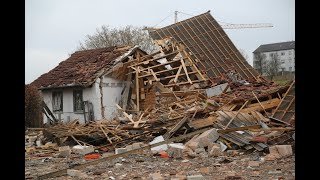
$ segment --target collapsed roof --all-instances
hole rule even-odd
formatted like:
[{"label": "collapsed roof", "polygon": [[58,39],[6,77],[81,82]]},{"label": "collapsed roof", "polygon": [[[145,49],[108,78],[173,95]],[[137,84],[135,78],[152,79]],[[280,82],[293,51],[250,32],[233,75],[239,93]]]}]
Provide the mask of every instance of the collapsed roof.
[{"label": "collapsed roof", "polygon": [[92,85],[97,78],[110,68],[133,53],[138,47],[126,46],[113,46],[111,47],[95,49],[90,50],[78,51],[72,54],[69,58],[64,61],[60,62],[58,66],[46,73],[41,76],[31,83],[32,84],[39,88],[52,88],[72,86],[82,86],[86,87]]},{"label": "collapsed roof", "polygon": [[201,69],[203,73],[207,74],[209,78],[214,78],[222,76],[231,71],[236,71],[244,79],[250,80],[248,79],[258,80],[259,73],[250,65],[248,63],[235,46],[219,24],[211,15],[209,10],[208,12],[162,28],[157,30],[149,31],[150,36],[155,40],[159,40],[168,38],[172,38],[176,42],[184,45],[191,56],[192,59],[196,61],[196,65]]}]

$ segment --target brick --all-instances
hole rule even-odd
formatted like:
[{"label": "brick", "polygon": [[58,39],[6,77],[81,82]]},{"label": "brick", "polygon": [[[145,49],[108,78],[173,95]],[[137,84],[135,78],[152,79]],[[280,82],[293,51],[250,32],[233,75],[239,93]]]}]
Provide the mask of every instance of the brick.
[{"label": "brick", "polygon": [[115,150],[115,154],[119,154],[122,153],[127,152],[127,149],[125,148],[116,148]]},{"label": "brick", "polygon": [[205,178],[201,175],[190,175],[192,176],[187,176],[187,180],[205,180]]}]

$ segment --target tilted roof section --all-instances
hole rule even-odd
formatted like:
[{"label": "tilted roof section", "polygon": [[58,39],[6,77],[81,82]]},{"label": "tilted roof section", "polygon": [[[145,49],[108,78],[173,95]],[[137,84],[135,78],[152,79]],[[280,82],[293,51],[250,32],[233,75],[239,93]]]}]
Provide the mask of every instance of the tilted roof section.
[{"label": "tilted roof section", "polygon": [[73,53],[69,58],[64,61],[60,62],[58,66],[46,73],[42,75],[37,79],[30,84],[32,84],[39,88],[54,88],[58,87],[79,86],[89,86],[107,69],[112,67],[127,56],[131,54],[138,47],[124,46],[113,46],[111,47],[80,51]]},{"label": "tilted roof section", "polygon": [[287,42],[284,42],[268,44],[261,45],[252,53],[265,52],[277,51],[284,50],[295,49],[295,41],[291,41]]},{"label": "tilted roof section", "polygon": [[[219,77],[231,70],[235,70],[245,79],[257,79],[258,73],[248,63],[235,46],[222,28],[212,16],[209,11],[205,13],[165,27],[149,32],[150,36],[155,40],[163,39],[172,37],[176,42],[181,43],[185,46],[187,51],[192,53],[191,57],[197,62],[197,66],[211,78]],[[199,59],[198,63],[195,59]]]}]

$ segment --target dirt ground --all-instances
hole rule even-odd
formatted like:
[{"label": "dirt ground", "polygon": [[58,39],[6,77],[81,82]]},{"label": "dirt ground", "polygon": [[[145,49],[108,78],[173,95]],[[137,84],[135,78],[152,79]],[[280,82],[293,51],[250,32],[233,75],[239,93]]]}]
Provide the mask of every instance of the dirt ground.
[{"label": "dirt ground", "polygon": [[[202,175],[206,179],[210,180],[217,179],[268,179],[295,179],[295,153],[291,156],[270,161],[264,160],[265,153],[257,152],[246,153],[237,151],[234,155],[225,152],[223,156],[213,157],[177,158],[179,159],[169,158],[164,158],[160,156],[156,156],[149,152],[141,154],[134,154],[124,157],[115,159],[109,162],[105,162],[89,166],[79,171],[83,172],[78,176],[71,176],[65,175],[49,179],[65,180],[66,179],[92,179],[96,180],[115,179],[144,179],[148,180],[157,179],[171,180],[178,179],[187,179],[187,176],[198,175]],[[32,157],[26,154],[25,165],[25,179],[34,179],[38,176],[66,168],[72,169],[73,166],[92,160],[85,160],[83,156],[73,154],[68,158],[59,158],[56,154],[46,157]],[[249,163],[254,163],[250,167]]]}]

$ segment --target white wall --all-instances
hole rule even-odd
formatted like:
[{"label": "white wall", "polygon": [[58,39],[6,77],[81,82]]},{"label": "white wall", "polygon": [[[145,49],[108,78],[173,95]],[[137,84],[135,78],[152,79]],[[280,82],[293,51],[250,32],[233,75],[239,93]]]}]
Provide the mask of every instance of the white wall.
[{"label": "white wall", "polygon": [[[104,115],[106,119],[111,120],[116,114],[117,108],[115,104],[118,104],[121,99],[121,91],[123,90],[125,83],[116,79],[107,76],[103,76],[102,87],[103,97]],[[71,121],[75,119],[79,119],[81,123],[84,123],[84,116],[82,112],[74,112],[73,107],[73,92],[74,88],[68,88],[62,89],[63,93],[63,113],[56,113],[52,111],[52,90],[42,91],[43,98],[48,107],[53,113],[57,119],[61,118],[65,122]],[[99,77],[92,86],[93,87],[83,89],[83,101],[88,101],[93,104],[94,116],[94,120],[100,120],[103,118],[101,112],[101,95],[99,85],[100,81]],[[45,124],[48,120],[44,114],[44,122]]]},{"label": "white wall", "polygon": [[[52,90],[42,91],[42,96],[43,94],[44,101],[55,116],[59,120],[59,116],[63,122],[66,122],[71,121],[75,119],[79,119],[81,123],[84,123],[84,116],[82,112],[74,112],[73,107],[73,88],[64,88],[66,89],[62,89],[63,95],[63,112],[61,113],[57,113],[52,111]],[[83,101],[89,101],[93,103],[94,113],[94,117],[96,120],[96,115],[99,114],[99,108],[95,108],[97,107],[97,101],[96,92],[95,94],[96,87],[94,86],[91,88],[87,88],[83,89]],[[46,123],[48,119],[44,114],[44,123]]]},{"label": "white wall", "polygon": [[125,83],[124,81],[120,81],[114,78],[107,76],[103,76],[103,82],[102,86],[103,96],[103,105],[105,109],[104,112],[105,110],[104,114],[106,119],[110,120],[115,116],[117,115],[116,111],[117,111],[118,107],[117,109],[116,104],[119,104],[119,102],[121,99],[121,93],[125,85]]},{"label": "white wall", "polygon": [[[295,50],[293,49],[288,50],[275,51],[269,52],[264,52],[261,54],[265,54],[266,58],[266,63],[271,60],[271,53],[277,53],[279,57],[280,61],[281,63],[282,61],[281,67],[280,65],[279,72],[283,71],[282,70],[283,67],[284,69],[284,71],[289,71],[290,73],[290,66],[291,68],[291,72],[294,72],[295,70]],[[255,57],[254,60],[254,68],[257,69],[255,65]],[[284,53],[284,55],[280,55],[283,53]]]}]

